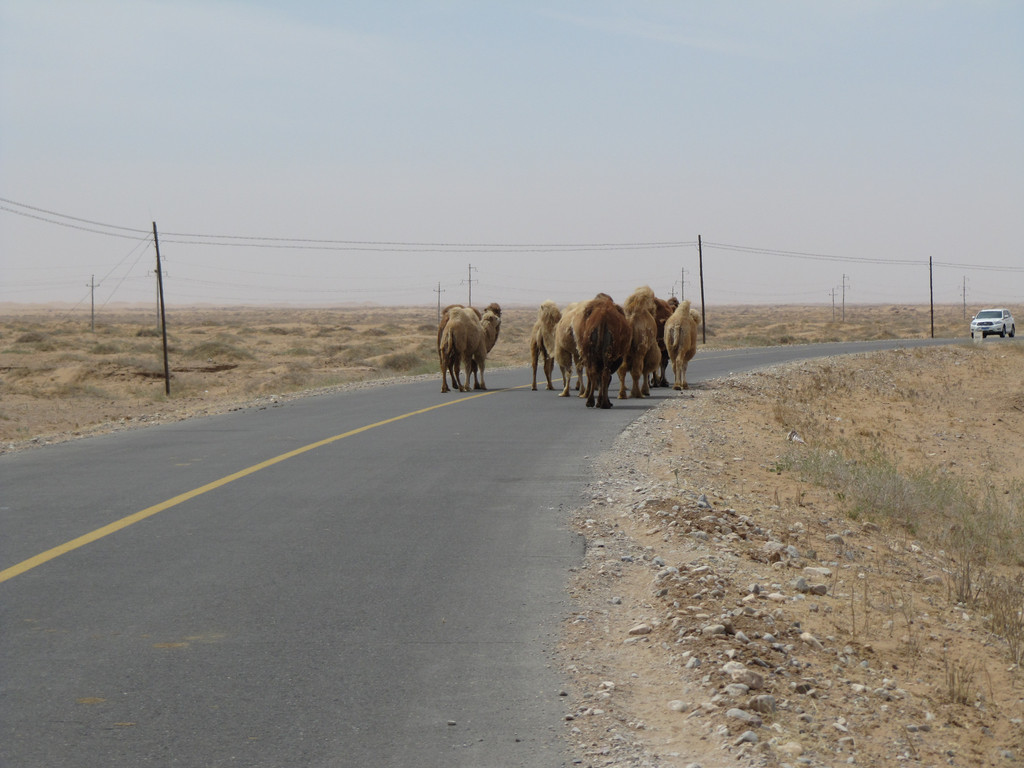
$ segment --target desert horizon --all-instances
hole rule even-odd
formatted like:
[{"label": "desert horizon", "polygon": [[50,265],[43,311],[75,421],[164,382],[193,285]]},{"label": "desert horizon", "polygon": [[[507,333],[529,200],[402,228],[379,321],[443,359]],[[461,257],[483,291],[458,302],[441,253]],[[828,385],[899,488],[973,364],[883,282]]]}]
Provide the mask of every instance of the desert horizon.
[{"label": "desert horizon", "polygon": [[[83,434],[113,423],[133,424],[145,419],[174,419],[223,410],[244,401],[407,376],[437,374],[437,305],[284,306],[264,305],[199,305],[168,308],[166,314],[171,395],[165,394],[163,346],[155,305],[106,305],[92,314],[88,307],[67,308],[56,304],[16,304],[0,302],[0,442],[11,444]],[[707,325],[698,331],[697,365],[701,349],[926,337],[932,335],[932,316],[928,304],[848,305],[844,307],[827,305],[708,305],[704,311]],[[508,304],[503,307],[500,335],[487,360],[487,366],[529,366],[529,338],[538,307]],[[961,305],[935,305],[934,336],[969,340],[969,316]]]}]

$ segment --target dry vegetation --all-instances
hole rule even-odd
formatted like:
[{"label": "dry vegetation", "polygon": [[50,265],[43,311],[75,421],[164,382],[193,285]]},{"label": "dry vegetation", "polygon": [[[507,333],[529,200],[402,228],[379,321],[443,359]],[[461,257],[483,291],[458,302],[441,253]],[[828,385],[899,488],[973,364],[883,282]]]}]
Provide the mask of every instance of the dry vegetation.
[{"label": "dry vegetation", "polygon": [[[31,440],[38,444],[103,430],[215,412],[248,401],[384,378],[436,373],[436,308],[183,308],[168,312],[169,360],[172,377],[170,398],[164,395],[162,346],[154,310],[138,308],[104,309],[98,313],[93,333],[88,311],[0,305],[0,451]],[[750,346],[858,339],[921,337],[931,333],[927,307],[846,307],[846,323],[834,321],[832,307],[722,307],[709,310],[706,347]],[[537,308],[504,308],[500,340],[489,358],[489,366],[528,365],[528,339]],[[966,336],[962,308],[942,306],[937,313],[936,336]]]}]

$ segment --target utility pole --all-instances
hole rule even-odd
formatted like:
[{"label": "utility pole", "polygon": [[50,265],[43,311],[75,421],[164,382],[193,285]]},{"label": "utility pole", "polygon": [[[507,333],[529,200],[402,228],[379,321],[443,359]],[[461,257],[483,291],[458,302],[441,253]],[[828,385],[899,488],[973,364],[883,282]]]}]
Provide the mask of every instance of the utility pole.
[{"label": "utility pole", "polygon": [[702,243],[701,236],[698,234],[698,245],[699,267],[701,301],[702,331],[702,343],[706,345],[706,326],[705,303],[703,267],[702,252]]},{"label": "utility pole", "polygon": [[95,302],[94,298],[95,288],[99,286],[95,282],[95,277],[93,273],[90,279],[90,283],[86,286],[91,288],[91,332],[95,333]]},{"label": "utility pole", "polygon": [[963,304],[963,318],[966,322],[967,313],[966,315],[966,283],[967,279],[965,275],[963,278],[962,292]]},{"label": "utility pole", "polygon": [[835,322],[836,306],[835,297],[836,299],[836,292],[837,288],[833,287],[830,292],[831,297],[832,301],[832,322]]},{"label": "utility pole", "polygon": [[681,268],[681,288],[680,301],[685,300],[685,275],[686,271],[685,268]]},{"label": "utility pole", "polygon": [[848,276],[844,274],[842,276],[842,322],[845,323],[845,294],[847,283]]},{"label": "utility pole", "polygon": [[473,282],[477,282],[472,278],[472,273],[475,269],[470,263],[468,266],[468,274],[467,283],[469,287],[468,292],[468,302],[467,306],[472,307],[472,286]]},{"label": "utility pole", "polygon": [[930,299],[931,334],[931,338],[935,338],[934,304],[933,270],[932,257],[929,255],[929,277]]},{"label": "utility pole", "polygon": [[156,259],[157,288],[158,292],[158,307],[160,315],[160,323],[162,331],[163,360],[164,364],[165,394],[170,396],[170,378],[168,358],[168,346],[164,298],[163,293],[162,270],[157,229],[156,221],[152,222]]},{"label": "utility pole", "polygon": [[441,283],[439,281],[437,287],[435,290],[438,296],[437,301],[437,322],[440,326],[441,306],[441,294],[444,292],[441,287]]}]

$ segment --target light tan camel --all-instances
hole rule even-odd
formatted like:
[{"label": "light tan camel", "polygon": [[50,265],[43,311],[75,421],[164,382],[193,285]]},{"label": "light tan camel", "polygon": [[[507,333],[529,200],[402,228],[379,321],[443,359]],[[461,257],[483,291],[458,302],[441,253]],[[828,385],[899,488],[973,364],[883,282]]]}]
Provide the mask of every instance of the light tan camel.
[{"label": "light tan camel", "polygon": [[[482,313],[481,320],[484,336],[484,342],[483,359],[487,356],[495,345],[500,332],[501,320],[501,307],[496,303],[491,303]],[[482,363],[480,367],[479,378],[477,368],[478,364],[475,357],[472,370],[474,381],[474,389],[486,389],[483,383]],[[467,371],[467,385],[469,374]]]},{"label": "light tan camel", "polygon": [[[442,334],[449,320],[450,312],[454,309],[465,309],[464,305],[458,304],[453,304],[445,307],[442,311],[439,322],[437,332],[437,345],[440,369],[442,377],[442,387],[441,392],[445,393],[449,391],[447,376],[450,371],[442,354],[441,348]],[[459,366],[459,362],[457,361],[453,370],[452,381],[452,387],[459,388],[458,382],[460,374]],[[481,313],[474,308],[470,308],[476,315],[479,320]]]},{"label": "light tan camel", "polygon": [[567,306],[556,326],[554,355],[561,372],[564,386],[559,397],[568,397],[571,384],[574,366],[577,373],[577,391],[582,390],[583,376],[583,370],[580,362],[578,346],[573,330],[573,322],[582,309],[582,303],[576,302]]},{"label": "light tan camel", "polygon": [[537,318],[532,328],[530,342],[530,350],[532,370],[532,391],[537,391],[537,371],[539,358],[543,357],[543,368],[548,390],[553,390],[552,375],[555,359],[555,331],[562,314],[555,303],[549,300],[543,302],[539,308]]},{"label": "light tan camel", "polygon": [[688,362],[695,356],[697,331],[700,324],[700,316],[696,310],[692,309],[689,300],[683,300],[666,323],[665,335],[668,353],[673,365],[674,379],[674,389],[678,390],[687,389],[686,373]]},{"label": "light tan camel", "polygon": [[[484,378],[484,369],[486,357],[486,338],[483,324],[471,308],[454,307],[449,310],[447,321],[442,331],[440,345],[440,354],[442,362],[442,373],[450,373],[455,388],[462,392],[469,392],[471,374],[475,365],[479,375],[479,389],[486,389]],[[460,364],[466,375],[464,385],[460,380]]]},{"label": "light tan camel", "polygon": [[626,300],[624,304],[625,315],[631,328],[631,343],[618,371],[620,383],[619,399],[627,399],[626,380],[627,372],[632,378],[631,397],[638,398],[651,395],[647,376],[659,369],[661,357],[657,342],[656,302],[652,288],[643,286],[634,291]]},{"label": "light tan camel", "polygon": [[665,323],[678,306],[680,301],[673,296],[666,300],[656,298],[657,311],[655,317],[657,324],[658,343],[661,359],[659,370],[651,376],[651,387],[668,387],[669,385],[666,375],[666,371],[670,361],[665,340]]}]

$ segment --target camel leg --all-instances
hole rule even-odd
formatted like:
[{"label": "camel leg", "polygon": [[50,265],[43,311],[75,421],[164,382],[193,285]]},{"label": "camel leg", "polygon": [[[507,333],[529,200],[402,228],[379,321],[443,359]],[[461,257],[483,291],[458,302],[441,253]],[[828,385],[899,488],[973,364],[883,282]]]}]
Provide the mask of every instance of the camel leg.
[{"label": "camel leg", "polygon": [[[627,399],[626,380],[627,371],[625,366],[621,366],[618,371],[618,375],[620,382],[620,387],[618,395],[618,399]],[[609,380],[611,378],[609,374]],[[610,380],[609,385],[610,387]]]},{"label": "camel leg", "polygon": [[611,383],[612,374],[610,370],[606,370],[601,373],[601,380],[598,404],[598,407],[602,409],[609,409],[614,406],[609,397],[609,390]]},{"label": "camel leg", "polygon": [[632,380],[632,385],[631,396],[636,399],[642,398],[641,381],[642,361],[639,367],[634,366],[631,372]]},{"label": "camel leg", "polygon": [[547,382],[547,390],[555,390],[552,381],[552,376],[555,362],[553,357],[545,357],[544,370]]},{"label": "camel leg", "polygon": [[563,390],[560,392],[559,397],[568,397],[572,378],[572,370],[571,363],[568,372],[568,377],[566,374],[566,369],[560,362],[559,365],[563,382]]}]

